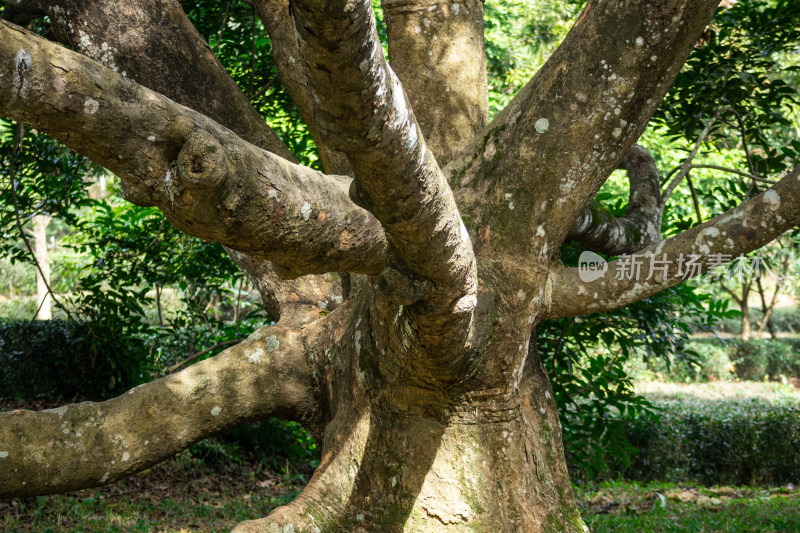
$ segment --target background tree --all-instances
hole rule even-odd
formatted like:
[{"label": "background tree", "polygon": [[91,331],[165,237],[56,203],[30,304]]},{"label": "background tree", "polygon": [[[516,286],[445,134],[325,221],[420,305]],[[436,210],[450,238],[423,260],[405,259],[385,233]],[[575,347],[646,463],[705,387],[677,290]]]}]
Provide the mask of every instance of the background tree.
[{"label": "background tree", "polygon": [[[255,2],[273,43],[277,70],[316,141],[327,175],[299,166],[220,66],[176,4],[149,0],[110,6],[97,2],[46,2],[57,36],[103,65],[5,23],[0,26],[0,113],[49,133],[121,176],[129,199],[157,206],[182,230],[223,244],[254,280],[277,323],[222,354],[100,405],[87,403],[42,413],[22,411],[1,415],[2,494],[32,494],[108,482],[151,464],[204,436],[249,419],[278,414],[305,422],[321,442],[322,462],[302,496],[263,520],[242,524],[238,530],[456,530],[468,525],[495,530],[583,530],[566,475],[559,426],[547,377],[530,339],[535,324],[544,320],[618,308],[671,287],[686,277],[680,255],[740,254],[759,247],[800,222],[798,168],[786,174],[776,185],[717,217],[662,242],[660,189],[652,158],[634,144],[714,12],[715,2],[625,4],[591,1],[556,53],[488,126],[481,2],[413,5],[383,2],[392,69],[384,60],[370,3]],[[558,251],[567,236],[587,247],[612,254],[642,250],[611,263],[605,276],[583,282],[578,269],[562,266]],[[592,198],[618,164],[630,175],[632,201],[623,217],[615,217],[592,204]],[[658,256],[663,268],[646,279],[625,275],[631,265]],[[351,272],[346,285],[320,273]]]}]

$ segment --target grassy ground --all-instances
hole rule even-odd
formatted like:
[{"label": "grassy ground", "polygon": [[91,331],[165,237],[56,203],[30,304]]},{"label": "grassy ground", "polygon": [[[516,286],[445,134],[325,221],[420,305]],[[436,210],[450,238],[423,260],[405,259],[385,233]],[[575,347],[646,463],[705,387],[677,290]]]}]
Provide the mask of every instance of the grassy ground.
[{"label": "grassy ground", "polygon": [[614,482],[587,489],[576,489],[585,522],[594,533],[687,533],[691,532],[726,533],[800,533],[800,492],[792,485],[777,488],[741,487],[705,487],[659,483],[641,484]]},{"label": "grassy ground", "polygon": [[[165,532],[176,533],[229,531],[239,521],[266,516],[273,508],[291,501],[311,476],[310,464],[290,463],[279,454],[268,452],[251,443],[247,445],[233,444],[244,441],[210,439],[147,471],[110,486],[63,495],[0,501],[0,533],[90,532]],[[594,533],[614,532],[619,533],[693,532],[714,533],[800,533],[800,491],[790,484],[780,487],[705,487],[689,484],[612,482],[576,487],[576,493],[585,521]],[[800,399],[796,389],[769,383],[723,383],[685,385],[641,382],[636,388],[652,400],[663,403],[673,401],[707,403],[722,402],[797,403]],[[308,443],[293,435],[280,448],[291,457],[306,457],[300,449]],[[25,406],[42,409],[48,405]],[[278,435],[290,434],[277,428]]]},{"label": "grassy ground", "polygon": [[101,488],[60,495],[0,501],[0,531],[6,533],[38,533],[73,532],[90,533],[135,532],[205,533],[229,531],[237,522],[266,516],[274,507],[290,502],[308,480],[308,472],[299,473],[288,465],[279,466],[254,457],[213,457],[220,452],[217,444],[185,451],[160,465],[126,480]]},{"label": "grassy ground", "polygon": [[[229,531],[239,521],[264,516],[275,507],[291,500],[304,483],[303,477],[289,471],[275,472],[256,463],[209,467],[186,451],[182,455],[131,479],[103,488],[61,495],[0,502],[0,531],[10,533],[87,532],[159,532],[182,533]],[[584,519],[593,533],[682,533],[686,532],[731,533],[800,533],[800,491],[791,486],[773,488],[741,487],[705,487],[661,483],[639,484],[624,482],[612,482],[588,488],[575,488]]]}]

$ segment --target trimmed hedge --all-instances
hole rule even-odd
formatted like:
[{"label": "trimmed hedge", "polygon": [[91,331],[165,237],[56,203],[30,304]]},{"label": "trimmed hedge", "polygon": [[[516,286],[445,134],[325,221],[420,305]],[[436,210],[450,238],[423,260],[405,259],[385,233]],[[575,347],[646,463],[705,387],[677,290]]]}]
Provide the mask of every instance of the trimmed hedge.
[{"label": "trimmed hedge", "polygon": [[763,339],[753,340],[744,343],[739,339],[695,338],[686,344],[686,350],[692,354],[691,360],[684,357],[676,358],[668,369],[663,361],[652,358],[647,364],[648,370],[657,373],[661,380],[682,382],[697,381],[701,382],[738,379],[755,381],[800,378],[800,339],[796,338]]},{"label": "trimmed hedge", "polygon": [[16,321],[0,320],[0,397],[22,400],[70,400],[75,397],[87,399],[100,399],[120,392],[145,380],[146,374],[144,348],[138,343],[122,345],[106,339],[115,339],[114,335],[98,331],[98,327],[64,320],[29,321]]},{"label": "trimmed hedge", "polygon": [[800,339],[781,339],[777,340],[752,340],[745,343],[735,343],[730,357],[734,364],[736,374],[740,379],[757,380],[768,378],[774,380],[781,376],[800,378]]},{"label": "trimmed hedge", "polygon": [[622,416],[627,439],[639,452],[632,455],[630,465],[613,460],[609,463],[608,476],[635,480],[695,481],[707,484],[777,484],[800,481],[800,404],[772,404],[761,401],[731,402],[709,401],[704,404],[675,401],[659,404],[664,409],[655,415],[637,418]]}]

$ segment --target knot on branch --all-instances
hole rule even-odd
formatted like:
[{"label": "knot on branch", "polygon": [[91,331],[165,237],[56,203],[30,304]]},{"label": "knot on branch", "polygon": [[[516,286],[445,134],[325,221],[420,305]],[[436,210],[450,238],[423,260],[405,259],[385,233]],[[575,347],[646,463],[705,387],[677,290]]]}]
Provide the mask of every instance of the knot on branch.
[{"label": "knot on branch", "polygon": [[217,139],[204,130],[194,130],[182,147],[177,159],[176,166],[177,177],[181,186],[185,189],[192,190],[208,191],[218,188],[226,179],[229,173],[229,167],[227,157],[224,149]]}]

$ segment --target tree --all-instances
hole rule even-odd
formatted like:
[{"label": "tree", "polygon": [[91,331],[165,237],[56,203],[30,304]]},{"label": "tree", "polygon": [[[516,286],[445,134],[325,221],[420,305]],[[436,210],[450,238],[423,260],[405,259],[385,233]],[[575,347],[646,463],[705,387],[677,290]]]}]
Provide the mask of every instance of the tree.
[{"label": "tree", "polygon": [[[568,479],[553,394],[531,338],[537,322],[615,309],[654,294],[708,269],[712,259],[753,251],[800,222],[800,166],[787,173],[776,185],[711,220],[662,241],[659,179],[651,156],[635,143],[714,13],[717,0],[590,1],[561,46],[488,126],[482,2],[383,2],[391,68],[384,58],[370,1],[253,0],[269,33],[278,73],[313,134],[326,174],[301,166],[225,72],[176,3],[165,0],[126,0],[114,5],[94,0],[42,0],[56,37],[77,50],[67,50],[7,22],[0,23],[0,115],[42,130],[120,176],[129,199],[141,205],[157,205],[180,230],[224,245],[239,266],[255,280],[270,313],[280,320],[216,356],[103,403],[83,403],[43,412],[19,411],[0,414],[0,497],[40,494],[108,483],[145,468],[207,436],[240,423],[273,415],[302,422],[316,437],[323,456],[314,476],[298,499],[260,520],[242,523],[235,531],[584,531]],[[629,173],[631,200],[624,217],[614,217],[591,200],[618,165]],[[567,236],[593,251],[626,255],[592,269],[564,267],[558,253]]]}]

